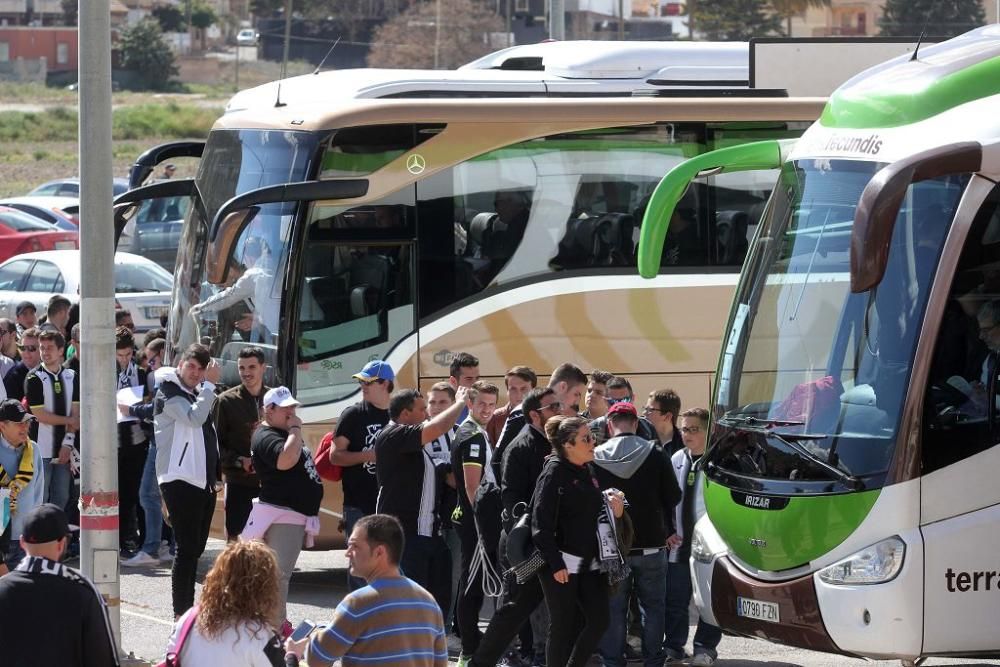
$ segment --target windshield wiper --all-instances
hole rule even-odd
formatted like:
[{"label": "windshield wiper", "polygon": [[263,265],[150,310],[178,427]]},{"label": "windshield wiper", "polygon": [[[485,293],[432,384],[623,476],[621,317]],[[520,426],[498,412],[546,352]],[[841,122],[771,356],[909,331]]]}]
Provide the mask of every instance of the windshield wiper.
[{"label": "windshield wiper", "polygon": [[[818,466],[846,486],[856,491],[864,490],[865,486],[861,479],[826,461],[814,454],[797,441],[805,439],[819,439],[827,436],[816,434],[790,434],[780,433],[773,430],[773,426],[789,426],[804,425],[802,421],[760,419],[752,417],[724,417],[718,421],[722,425],[775,438],[800,455]],[[726,423],[729,421],[738,423]]]},{"label": "windshield wiper", "polygon": [[794,426],[806,425],[804,421],[767,418],[760,418],[752,416],[735,416],[726,415],[717,421],[724,426],[732,426],[736,425],[754,427],[768,430],[775,427]]},{"label": "windshield wiper", "polygon": [[[793,434],[782,434],[771,431],[766,434],[773,437],[825,470],[846,486],[856,491],[864,490],[865,486],[861,479],[826,461],[811,452],[797,441],[798,436]],[[803,438],[812,437],[807,434]]]}]

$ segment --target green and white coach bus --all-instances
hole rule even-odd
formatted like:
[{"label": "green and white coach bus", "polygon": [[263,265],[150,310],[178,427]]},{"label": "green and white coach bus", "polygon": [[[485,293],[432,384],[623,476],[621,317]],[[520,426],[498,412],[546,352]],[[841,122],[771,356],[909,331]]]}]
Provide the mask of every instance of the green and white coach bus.
[{"label": "green and white coach bus", "polygon": [[713,393],[713,425],[698,487],[706,512],[696,525],[691,552],[696,600],[705,619],[732,633],[833,653],[918,663],[926,656],[997,656],[1000,650],[1000,504],[1000,387],[997,364],[1000,334],[1000,26],[990,26],[875,67],[848,81],[831,97],[821,117],[800,139],[735,146],[699,155],[673,168],[657,187],[642,225],[638,264],[644,277],[655,277],[673,209],[693,180],[726,172],[780,168],[780,175],[750,246],[731,310]]}]

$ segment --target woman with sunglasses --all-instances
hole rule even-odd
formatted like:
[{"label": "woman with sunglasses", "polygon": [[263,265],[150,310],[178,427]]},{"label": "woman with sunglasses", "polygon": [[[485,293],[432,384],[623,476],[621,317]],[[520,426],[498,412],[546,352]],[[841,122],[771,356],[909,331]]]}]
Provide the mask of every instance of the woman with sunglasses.
[{"label": "woman with sunglasses", "polygon": [[[538,574],[551,619],[546,649],[547,667],[581,666],[586,664],[604,633],[609,621],[609,586],[606,574],[599,570],[598,524],[605,504],[592,467],[595,443],[586,420],[579,417],[554,416],[544,426],[554,454],[545,464],[535,489],[532,512],[532,540],[547,564]],[[620,493],[610,495],[610,505],[615,518],[620,518],[624,510],[623,498]],[[576,619],[578,609],[582,611],[585,627],[578,629]]]}]

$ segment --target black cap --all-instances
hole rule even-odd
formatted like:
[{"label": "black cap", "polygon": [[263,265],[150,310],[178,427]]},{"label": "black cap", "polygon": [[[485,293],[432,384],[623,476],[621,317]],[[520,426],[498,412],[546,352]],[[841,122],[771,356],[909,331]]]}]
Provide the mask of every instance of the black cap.
[{"label": "black cap", "polygon": [[17,422],[23,422],[31,420],[35,418],[24,406],[21,402],[15,399],[5,399],[0,404],[0,421]]},{"label": "black cap", "polygon": [[37,312],[37,308],[32,301],[25,300],[18,303],[16,307],[15,312],[16,316],[20,316],[24,310],[31,308],[30,309]]},{"label": "black cap", "polygon": [[42,544],[56,541],[67,536],[69,532],[68,520],[65,512],[55,504],[47,503],[39,506],[29,512],[25,519],[22,530],[22,537],[27,544]]}]

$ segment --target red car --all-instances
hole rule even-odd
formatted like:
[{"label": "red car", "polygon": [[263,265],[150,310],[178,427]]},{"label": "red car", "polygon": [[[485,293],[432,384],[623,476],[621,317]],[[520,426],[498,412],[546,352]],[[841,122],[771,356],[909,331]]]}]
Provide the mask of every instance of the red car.
[{"label": "red car", "polygon": [[22,253],[45,250],[68,249],[79,248],[79,232],[60,230],[51,224],[12,208],[0,206],[0,262]]}]

